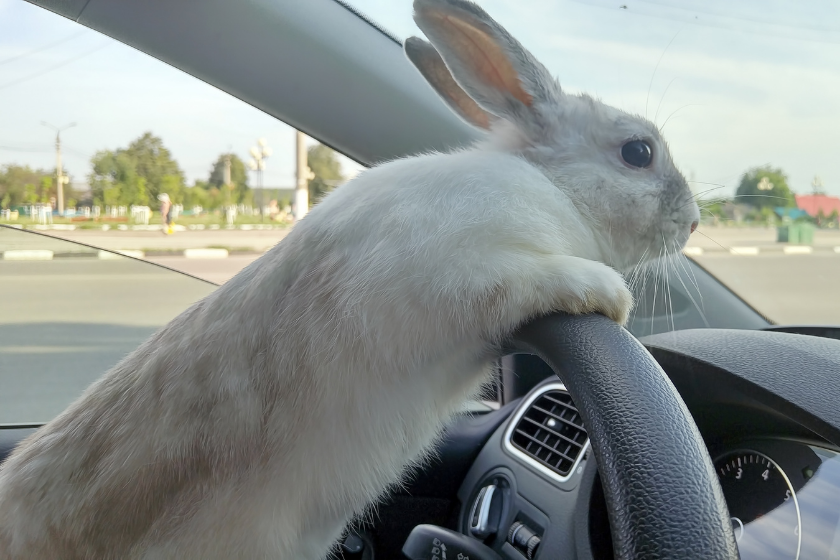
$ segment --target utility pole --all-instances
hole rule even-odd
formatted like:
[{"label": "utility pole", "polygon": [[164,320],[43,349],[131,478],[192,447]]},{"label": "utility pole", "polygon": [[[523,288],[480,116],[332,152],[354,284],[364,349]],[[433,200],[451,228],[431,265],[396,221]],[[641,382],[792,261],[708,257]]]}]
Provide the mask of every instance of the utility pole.
[{"label": "utility pole", "polygon": [[57,210],[59,215],[63,217],[64,211],[64,205],[63,186],[69,182],[69,178],[63,174],[61,154],[61,148],[60,133],[65,130],[76,126],[75,122],[71,123],[60,128],[42,121],[42,125],[52,129],[56,132],[56,177],[57,199]]},{"label": "utility pole", "polygon": [[259,190],[258,192],[259,208],[261,219],[263,218],[263,172],[265,168],[265,160],[271,155],[272,151],[268,146],[265,138],[258,139],[258,145],[251,148],[250,153],[253,157],[249,162],[249,168],[256,172]]},{"label": "utility pole", "polygon": [[230,153],[226,153],[224,161],[225,166],[224,169],[224,185],[227,187],[224,201],[227,206],[230,206],[232,194],[231,191],[231,157]]},{"label": "utility pole", "polygon": [[299,221],[307,214],[309,202],[308,198],[308,181],[314,178],[314,174],[308,166],[308,162],[307,153],[305,145],[305,135],[300,131],[296,131],[296,178],[295,201],[295,221]]}]

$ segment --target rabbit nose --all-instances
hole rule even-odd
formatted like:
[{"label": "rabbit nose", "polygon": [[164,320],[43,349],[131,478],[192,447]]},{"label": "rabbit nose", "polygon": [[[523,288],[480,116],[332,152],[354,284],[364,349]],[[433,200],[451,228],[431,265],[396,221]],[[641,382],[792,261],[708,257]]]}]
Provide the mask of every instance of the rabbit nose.
[{"label": "rabbit nose", "polygon": [[696,229],[698,225],[698,221],[695,220],[691,225],[690,228],[690,232],[693,233]]}]

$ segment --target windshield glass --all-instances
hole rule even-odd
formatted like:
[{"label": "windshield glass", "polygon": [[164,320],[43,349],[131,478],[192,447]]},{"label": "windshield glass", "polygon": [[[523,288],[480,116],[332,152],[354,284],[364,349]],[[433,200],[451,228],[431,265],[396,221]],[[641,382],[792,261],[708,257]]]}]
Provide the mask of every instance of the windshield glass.
[{"label": "windshield glass", "polygon": [[[840,324],[840,300],[834,292],[840,270],[840,233],[837,226],[840,207],[840,158],[836,157],[840,114],[840,4],[826,0],[807,2],[640,1],[632,2],[593,1],[485,0],[478,3],[525,45],[557,77],[566,92],[588,92],[619,108],[648,117],[661,128],[676,161],[701,201],[703,220],[685,252],[776,323]],[[355,8],[399,38],[423,35],[413,22],[408,3],[379,0],[351,0]]]},{"label": "windshield glass", "polygon": [[[48,421],[80,395],[85,388],[157,330],[276,244],[288,231],[294,199],[298,131],[242,101],[141,52],[26,1],[0,0],[0,221],[0,424]],[[312,199],[339,184],[360,168],[341,155],[305,136],[302,146],[314,176],[309,185]],[[133,259],[144,259],[193,274],[214,284]],[[121,257],[76,243],[116,251],[134,258]]]},{"label": "windshield glass", "polygon": [[0,226],[0,387],[0,424],[48,421],[79,396],[86,387],[147,338],[193,303],[212,292],[217,285],[148,263],[39,234]]},{"label": "windshield glass", "polygon": [[[68,242],[100,247],[181,270],[222,284],[282,239],[293,225],[299,191],[307,192],[309,204],[354,176],[362,167],[242,101],[141,52],[27,2],[0,0],[0,98],[7,109],[0,117],[0,227],[0,243],[0,289],[4,299],[0,314],[0,423],[48,420],[148,335],[213,289],[212,285],[128,258],[119,258]],[[512,2],[493,0],[482,3],[557,75],[566,91],[594,93],[613,105],[648,116],[660,126],[703,208],[703,221],[685,251],[694,262],[674,261],[655,266],[633,282],[638,304],[628,327],[637,336],[694,327],[761,328],[768,322],[714,281],[716,276],[754,308],[776,323],[838,324],[840,300],[832,294],[840,262],[839,200],[840,166],[832,136],[840,127],[837,9],[828,3],[791,4],[778,13],[747,4],[641,2],[617,7],[603,2]],[[410,2],[356,0],[354,6],[400,38],[420,34],[411,18]]]}]

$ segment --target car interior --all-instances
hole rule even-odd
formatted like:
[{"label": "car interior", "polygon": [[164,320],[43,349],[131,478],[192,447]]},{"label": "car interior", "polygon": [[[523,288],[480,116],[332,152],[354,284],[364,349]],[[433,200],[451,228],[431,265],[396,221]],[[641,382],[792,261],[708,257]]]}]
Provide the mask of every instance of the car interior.
[{"label": "car interior", "polygon": [[[449,426],[432,459],[409,475],[405,486],[389,494],[369,515],[348,527],[336,550],[342,559],[472,560],[731,557],[733,541],[742,559],[840,559],[840,327],[773,324],[689,257],[681,269],[672,270],[668,293],[649,283],[636,293],[637,310],[625,331],[601,317],[550,317],[525,327],[499,353],[497,381],[486,398],[487,407],[467,411]],[[400,41],[340,0],[174,2],[170,0],[32,0],[36,4],[133,47],[214,86],[303,131],[365,166],[430,150],[446,150],[469,144],[478,134],[450,111],[404,57]],[[0,462],[39,425],[35,424],[0,424]],[[719,519],[721,499],[727,511]]]}]

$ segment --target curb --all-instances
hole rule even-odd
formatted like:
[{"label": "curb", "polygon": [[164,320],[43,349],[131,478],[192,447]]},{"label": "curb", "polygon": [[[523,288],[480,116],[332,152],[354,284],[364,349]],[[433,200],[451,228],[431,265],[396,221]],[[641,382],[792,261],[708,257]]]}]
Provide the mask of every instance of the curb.
[{"label": "curb", "polygon": [[752,256],[759,255],[760,251],[759,247],[745,246],[740,247],[731,247],[729,251],[731,255],[746,256]]},{"label": "curb", "polygon": [[124,257],[130,257],[138,259],[142,259],[145,258],[145,252],[141,250],[117,250],[112,252],[110,251],[100,250],[98,253],[98,259],[103,260],[118,260]]},{"label": "curb", "polygon": [[188,259],[220,259],[227,258],[229,254],[228,250],[219,248],[197,248],[193,249],[187,249],[183,251],[183,256]]},{"label": "curb", "polygon": [[[58,231],[75,231],[94,230],[109,231],[113,230],[120,231],[162,231],[162,225],[152,225],[117,223],[112,224],[104,223],[97,227],[83,228],[73,224],[50,224],[46,225],[40,224],[28,225],[7,223],[3,226],[19,229],[43,231],[53,230]],[[187,231],[218,230],[222,229],[227,230],[255,231],[278,230],[289,229],[293,224],[243,224],[239,225],[197,224],[182,225],[176,224],[173,229],[180,232]]]},{"label": "curb", "polygon": [[722,248],[722,247],[711,248],[701,247],[685,247],[682,252],[687,256],[701,256],[709,254],[729,254],[737,256],[778,255],[782,254],[787,255],[805,255],[820,254],[824,255],[833,253],[840,254],[840,245],[835,247],[827,246],[818,247],[802,245],[784,245],[782,246],[768,246],[764,247],[752,246],[738,246]]},{"label": "curb", "polygon": [[26,261],[37,261],[52,260],[54,256],[54,252],[50,250],[8,250],[3,252],[3,260]]},{"label": "curb", "polygon": [[[0,253],[1,260],[14,261],[40,261],[71,258],[96,258],[100,260],[116,260],[126,257],[140,259],[162,257],[181,257],[191,259],[223,259],[235,255],[262,255],[273,248],[269,247],[264,250],[230,250],[221,248],[197,248],[167,251],[124,249],[74,252],[56,252],[49,250],[34,249],[22,250],[8,250]],[[781,247],[766,247],[742,246],[725,249],[711,249],[700,247],[685,247],[682,251],[684,255],[694,257],[710,254],[728,253],[734,256],[756,256],[762,254],[802,255],[825,254],[840,254],[840,246],[830,247],[819,247],[790,245]]]},{"label": "curb", "polygon": [[809,254],[813,253],[813,247],[809,246],[786,246],[783,250],[784,254]]},{"label": "curb", "polygon": [[79,251],[73,252],[56,252],[49,250],[8,250],[0,253],[0,260],[17,261],[37,261],[91,258],[101,260],[118,260],[128,257],[138,259],[161,257],[180,257],[199,260],[203,259],[208,260],[228,258],[232,255],[263,255],[265,251],[236,251],[232,252],[226,249],[218,248],[194,248],[174,251],[149,251],[124,249],[120,250]]}]

